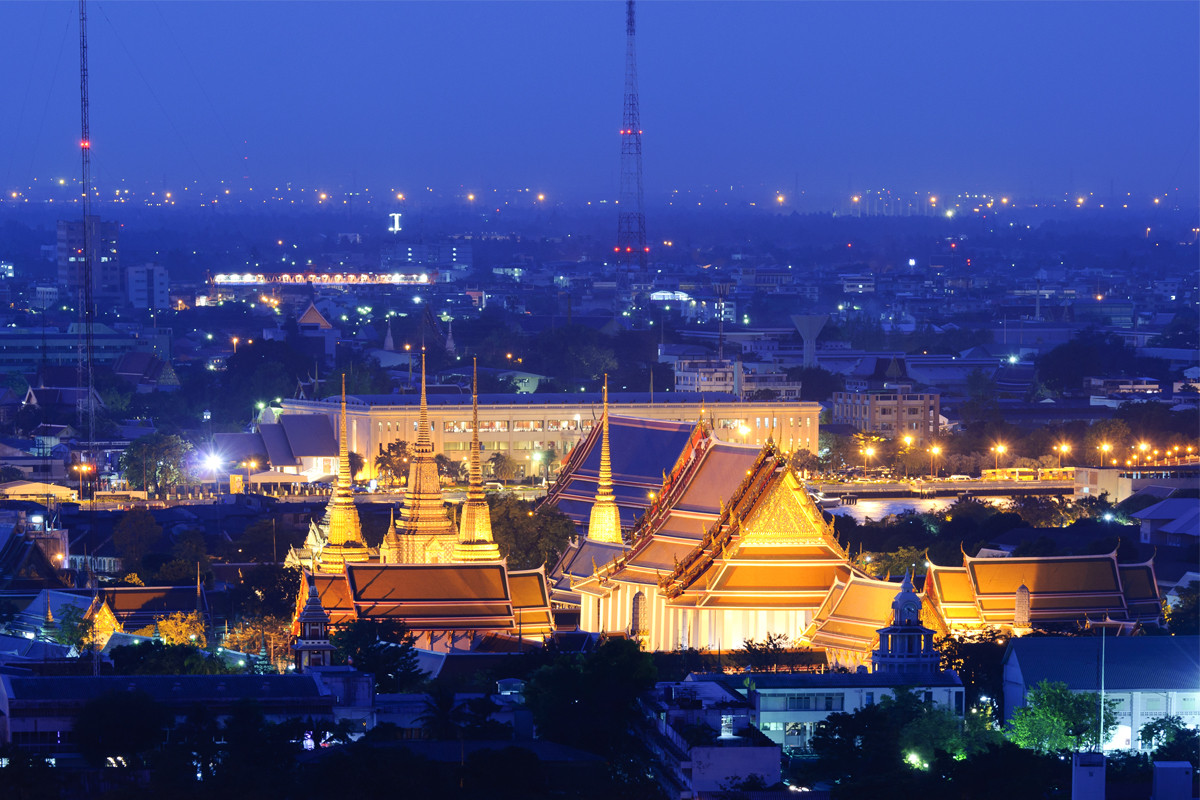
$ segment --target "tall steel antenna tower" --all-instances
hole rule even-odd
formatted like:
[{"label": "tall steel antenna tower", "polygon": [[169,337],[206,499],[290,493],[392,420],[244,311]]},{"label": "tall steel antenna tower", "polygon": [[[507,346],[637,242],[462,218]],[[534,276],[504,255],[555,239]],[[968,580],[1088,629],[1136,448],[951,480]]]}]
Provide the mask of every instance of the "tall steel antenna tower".
[{"label": "tall steel antenna tower", "polygon": [[621,170],[616,254],[618,262],[629,266],[636,265],[643,271],[646,267],[648,250],[646,239],[642,174],[642,135],[637,75],[634,0],[626,0],[626,70],[621,147]]},{"label": "tall steel antenna tower", "polygon": [[86,0],[79,0],[80,48],[80,89],[83,219],[83,266],[80,316],[82,324],[83,346],[80,353],[79,382],[86,393],[81,414],[86,416],[87,450],[88,461],[95,467],[93,453],[95,438],[94,371],[94,333],[95,301],[93,289],[93,264],[92,253],[94,232],[91,217],[91,192],[89,103],[87,41],[87,19]]}]

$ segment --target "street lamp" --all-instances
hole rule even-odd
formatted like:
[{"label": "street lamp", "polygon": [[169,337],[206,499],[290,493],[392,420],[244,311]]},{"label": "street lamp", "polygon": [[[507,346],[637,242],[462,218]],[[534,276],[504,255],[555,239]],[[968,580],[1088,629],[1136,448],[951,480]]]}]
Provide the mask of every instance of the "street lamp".
[{"label": "street lamp", "polygon": [[747,443],[747,438],[749,433],[751,429],[747,426],[743,424],[738,427],[738,432],[743,438],[743,444]]},{"label": "street lamp", "polygon": [[82,502],[84,498],[84,476],[92,471],[92,465],[87,463],[80,462],[72,465],[72,471],[77,473],[79,485],[79,498]]},{"label": "street lamp", "polygon": [[935,445],[930,448],[930,463],[931,479],[936,479],[936,474],[934,471],[934,461],[936,456],[940,454],[941,448]]},{"label": "street lamp", "polygon": [[[905,446],[904,455],[906,456],[912,445],[914,437],[907,435],[902,438]],[[907,479],[907,459],[903,458],[905,474],[905,479]]]},{"label": "street lamp", "polygon": [[238,336],[232,337],[233,350],[233,354],[236,355],[237,347],[240,340]]},{"label": "street lamp", "polygon": [[1110,443],[1102,443],[1098,449],[1101,451],[1101,468],[1105,467],[1104,466],[1104,455],[1111,451],[1112,447]]},{"label": "street lamp", "polygon": [[1145,457],[1145,453],[1150,449],[1150,445],[1145,442],[1140,442],[1137,447],[1138,465],[1142,464]]},{"label": "street lamp", "polygon": [[997,472],[999,468],[998,464],[1000,456],[1004,454],[1007,450],[1006,446],[1002,444],[998,444],[990,448],[994,454],[994,468]]},{"label": "street lamp", "polygon": [[865,458],[864,463],[864,467],[869,467],[870,460],[875,454],[875,449],[872,447],[867,447],[862,451]]},{"label": "street lamp", "polygon": [[1063,455],[1069,453],[1072,447],[1069,444],[1064,442],[1054,446],[1053,448],[1057,455],[1058,459],[1058,467],[1062,469],[1062,461]]}]

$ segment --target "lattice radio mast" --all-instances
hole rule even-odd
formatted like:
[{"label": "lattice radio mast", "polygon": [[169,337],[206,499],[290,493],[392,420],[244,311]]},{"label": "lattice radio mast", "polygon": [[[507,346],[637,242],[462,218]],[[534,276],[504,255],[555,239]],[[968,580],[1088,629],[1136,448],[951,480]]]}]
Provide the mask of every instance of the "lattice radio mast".
[{"label": "lattice radio mast", "polygon": [[91,150],[89,116],[87,37],[87,19],[86,0],[79,0],[80,42],[80,94],[83,215],[83,265],[80,316],[82,324],[83,346],[80,353],[79,382],[86,393],[80,413],[86,417],[87,447],[87,457],[92,469],[96,468],[93,456],[95,436],[94,371],[94,333],[95,301],[93,287],[93,228],[91,220],[91,185],[90,154]]},{"label": "lattice radio mast", "polygon": [[636,264],[643,272],[646,267],[649,249],[646,244],[642,173],[642,146],[636,57],[634,0],[626,0],[626,30],[627,38],[623,120],[621,132],[621,170],[616,254],[618,262],[631,267]]}]

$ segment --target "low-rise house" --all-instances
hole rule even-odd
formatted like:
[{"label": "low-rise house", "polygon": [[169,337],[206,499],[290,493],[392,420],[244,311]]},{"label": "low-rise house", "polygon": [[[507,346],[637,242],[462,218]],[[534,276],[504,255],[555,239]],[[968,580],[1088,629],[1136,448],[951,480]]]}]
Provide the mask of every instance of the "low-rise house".
[{"label": "low-rise house", "polygon": [[1102,745],[1105,750],[1126,749],[1152,749],[1151,744],[1140,739],[1140,730],[1145,724],[1166,716],[1179,716],[1187,727],[1196,728],[1200,720],[1200,636],[1092,636],[1088,637],[1021,637],[1010,640],[1003,658],[1004,718],[1006,723],[1017,709],[1025,705],[1029,692],[1043,681],[1064,683],[1073,692],[1104,692],[1105,697],[1116,701],[1117,728],[1114,736]]},{"label": "low-rise house", "polygon": [[647,728],[642,739],[656,759],[658,782],[668,797],[691,798],[724,789],[752,776],[761,777],[768,786],[780,780],[780,746],[753,726],[751,709],[746,697],[716,681],[690,679],[684,682],[656,684],[653,696],[646,702]]}]

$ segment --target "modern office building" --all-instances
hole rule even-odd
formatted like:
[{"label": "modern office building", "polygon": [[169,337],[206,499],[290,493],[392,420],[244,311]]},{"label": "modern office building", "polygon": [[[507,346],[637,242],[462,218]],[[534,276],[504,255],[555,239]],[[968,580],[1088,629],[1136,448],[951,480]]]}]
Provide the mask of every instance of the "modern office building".
[{"label": "modern office building", "polygon": [[166,267],[152,264],[129,267],[126,271],[126,287],[128,304],[136,308],[145,308],[157,310],[168,309],[170,305],[168,273]]},{"label": "modern office building", "polygon": [[[119,223],[111,221],[103,221],[97,216],[90,216],[86,219],[92,269],[92,290],[95,301],[119,302],[124,299],[123,282],[124,276],[120,268],[118,244]],[[57,224],[57,246],[56,255],[59,286],[75,303],[83,290],[85,226],[82,220],[59,220]]]}]

